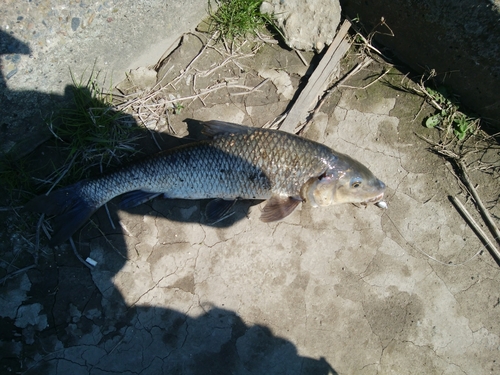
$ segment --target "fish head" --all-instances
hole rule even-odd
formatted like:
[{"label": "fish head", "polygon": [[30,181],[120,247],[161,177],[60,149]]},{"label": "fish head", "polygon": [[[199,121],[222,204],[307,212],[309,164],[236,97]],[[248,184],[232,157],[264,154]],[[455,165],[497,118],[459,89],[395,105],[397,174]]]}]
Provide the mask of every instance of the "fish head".
[{"label": "fish head", "polygon": [[343,155],[330,164],[326,172],[319,176],[308,181],[304,186],[301,195],[314,206],[325,206],[346,203],[362,204],[377,203],[383,199],[386,186],[384,183],[374,176],[372,172],[362,164],[351,158],[345,155]]}]

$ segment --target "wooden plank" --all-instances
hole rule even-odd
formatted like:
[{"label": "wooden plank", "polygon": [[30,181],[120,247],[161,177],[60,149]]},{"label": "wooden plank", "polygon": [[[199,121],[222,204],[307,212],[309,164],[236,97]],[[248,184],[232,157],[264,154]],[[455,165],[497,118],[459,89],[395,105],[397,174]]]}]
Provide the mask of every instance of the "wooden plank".
[{"label": "wooden plank", "polygon": [[312,109],[317,102],[320,96],[327,87],[328,81],[339,62],[347,52],[351,45],[346,37],[351,24],[348,20],[345,20],[338,32],[332,43],[318,65],[309,79],[307,84],[288,113],[279,130],[294,133],[296,127],[306,120],[308,112]]}]

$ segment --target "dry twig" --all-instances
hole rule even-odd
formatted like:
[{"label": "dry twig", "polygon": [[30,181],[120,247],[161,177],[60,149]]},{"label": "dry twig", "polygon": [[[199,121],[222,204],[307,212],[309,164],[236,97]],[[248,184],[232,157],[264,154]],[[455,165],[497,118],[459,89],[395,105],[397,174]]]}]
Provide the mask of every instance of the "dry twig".
[{"label": "dry twig", "polygon": [[[459,175],[454,174],[457,179],[469,193],[472,197],[480,214],[493,237],[496,242],[500,245],[500,232],[489,212],[487,208],[485,207],[479,194],[468,176],[467,167],[463,160],[467,153],[459,155],[455,152],[451,151],[445,147],[451,143],[451,141],[444,145],[439,145],[422,136],[417,135],[422,139],[432,145],[434,151],[443,156],[448,160],[455,165],[456,169],[459,171]],[[455,197],[451,197],[452,201],[457,209],[466,217],[480,239],[490,247],[490,252],[500,266],[500,254],[499,250],[488,237],[480,228],[463,206]]]},{"label": "dry twig", "polygon": [[[476,222],[460,201],[455,197],[450,197],[452,202],[460,213],[464,216],[478,236],[483,243],[489,248],[491,255],[495,258],[496,262],[500,265],[500,252],[493,243]],[[496,239],[498,240],[498,236]]]},{"label": "dry twig", "polygon": [[74,253],[78,260],[91,270],[94,268],[84,260],[80,255],[77,250],[74,242],[71,236],[69,239],[69,241]]},{"label": "dry twig", "polygon": [[8,274],[2,278],[0,280],[0,284],[2,284],[9,279],[19,274],[27,271],[31,269],[36,267],[35,263],[34,265],[33,263],[32,265],[19,269]]},{"label": "dry twig", "polygon": [[467,187],[473,197],[475,201],[479,211],[491,233],[500,246],[500,232],[494,222],[494,221],[489,212],[484,205],[477,191],[471,182],[466,172],[467,168],[461,159],[455,160],[462,173],[462,179],[464,183]]}]

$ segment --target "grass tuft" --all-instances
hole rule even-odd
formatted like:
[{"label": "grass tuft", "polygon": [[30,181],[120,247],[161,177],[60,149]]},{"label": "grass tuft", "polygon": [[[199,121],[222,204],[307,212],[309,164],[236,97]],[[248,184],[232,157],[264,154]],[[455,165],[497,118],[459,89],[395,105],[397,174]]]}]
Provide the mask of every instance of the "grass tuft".
[{"label": "grass tuft", "polygon": [[[40,158],[35,152],[20,158],[11,153],[0,155],[0,194],[3,194],[0,204],[12,206],[24,203],[42,190],[46,191],[48,186],[72,183],[89,176],[91,172],[98,169],[101,171],[109,165],[115,166],[121,163],[121,159],[136,153],[136,141],[142,137],[142,130],[131,116],[117,110],[112,104],[113,96],[105,92],[99,85],[99,74],[93,70],[87,80],[77,79],[71,74],[73,84],[71,88],[73,96],[72,106],[59,108],[47,122],[50,130],[55,137],[55,158]],[[52,154],[54,150],[53,144],[44,150]],[[39,178],[42,173],[43,178]]]},{"label": "grass tuft", "polygon": [[436,90],[430,87],[425,87],[426,94],[438,111],[434,114],[428,117],[425,121],[426,128],[438,128],[440,127],[452,132],[460,140],[464,140],[467,134],[473,134],[478,128],[480,119],[468,116],[459,109],[459,102],[451,95],[448,92],[444,86],[438,86]]},{"label": "grass tuft", "polygon": [[219,31],[221,37],[231,40],[244,38],[249,34],[255,35],[266,26],[269,26],[280,33],[271,15],[260,13],[260,6],[264,0],[215,0],[218,7],[217,11],[213,11],[211,1],[209,0],[208,4],[209,8],[210,21],[209,32]]},{"label": "grass tuft", "polygon": [[98,83],[99,74],[92,71],[86,81],[81,76],[79,80],[71,73],[73,83],[72,92],[74,101],[72,107],[60,109],[48,123],[51,132],[58,141],[63,153],[67,155],[66,163],[60,170],[67,174],[68,180],[75,181],[87,176],[89,170],[99,166],[101,172],[105,166],[116,163],[124,156],[136,152],[135,143],[140,137],[136,132],[139,128],[133,119],[128,115],[116,110],[112,104],[113,98],[111,94],[105,92]]},{"label": "grass tuft", "polygon": [[443,85],[435,82],[436,72],[432,70],[420,77],[420,82],[416,84],[404,85],[400,88],[410,93],[415,94],[421,97],[437,111],[424,119],[424,125],[428,128],[435,128],[445,132],[445,137],[451,134],[460,141],[464,141],[467,138],[475,134],[480,130],[481,118],[462,109],[458,97],[454,95]]}]

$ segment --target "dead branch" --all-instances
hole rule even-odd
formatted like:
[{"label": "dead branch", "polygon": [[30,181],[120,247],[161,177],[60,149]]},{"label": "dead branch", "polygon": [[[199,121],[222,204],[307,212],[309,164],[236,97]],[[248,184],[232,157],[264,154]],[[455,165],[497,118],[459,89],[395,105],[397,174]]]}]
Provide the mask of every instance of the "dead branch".
[{"label": "dead branch", "polygon": [[[451,196],[450,198],[452,202],[459,212],[465,217],[469,224],[475,232],[486,247],[489,248],[491,254],[500,266],[500,252],[472,217],[460,201],[455,197]],[[498,236],[497,239],[498,242]]]},{"label": "dead branch", "polygon": [[465,184],[472,195],[475,201],[479,211],[482,217],[490,231],[493,236],[500,246],[500,232],[494,222],[494,221],[489,212],[484,205],[477,191],[471,182],[468,176],[466,171],[467,169],[465,165],[462,160],[455,160],[462,173],[462,179]]}]

